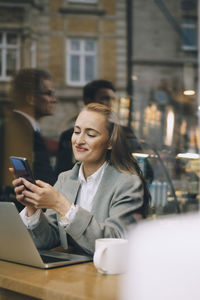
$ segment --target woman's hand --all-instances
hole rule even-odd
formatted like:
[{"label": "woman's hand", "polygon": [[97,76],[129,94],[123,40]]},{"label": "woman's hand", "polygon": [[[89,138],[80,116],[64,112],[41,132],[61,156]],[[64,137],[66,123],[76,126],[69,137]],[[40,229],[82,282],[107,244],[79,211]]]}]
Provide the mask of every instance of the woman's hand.
[{"label": "woman's hand", "polygon": [[16,196],[17,201],[18,201],[23,205],[27,207],[27,212],[28,216],[29,216],[33,215],[36,211],[37,209],[33,207],[33,206],[26,202],[25,198],[23,194],[23,192],[25,189],[25,187],[22,181],[22,178],[16,178],[14,170],[14,168],[9,168],[9,170],[11,173],[14,179],[12,182]]},{"label": "woman's hand", "polygon": [[[40,180],[37,180],[35,185],[23,178],[20,178],[20,183],[24,185],[27,189],[21,187],[16,187],[15,189],[17,193],[22,192],[23,201],[28,204],[32,206],[36,209],[44,208],[49,209],[53,209],[57,211],[60,215],[65,215],[70,208],[71,207],[71,203],[64,197],[53,187],[51,185]],[[14,183],[19,183],[19,181],[18,181]],[[22,201],[22,198],[20,198],[20,201]]]},{"label": "woman's hand", "polygon": [[[16,199],[25,206],[27,207],[27,212],[29,216],[33,215],[37,209],[44,208],[51,208],[57,211],[61,215],[65,215],[70,208],[72,204],[65,198],[54,188],[50,185],[40,180],[37,180],[35,185],[23,178],[16,178],[13,167],[8,169],[12,174],[15,179],[14,179],[12,183],[14,186],[14,190],[16,195]],[[25,189],[28,188],[29,190]]]}]

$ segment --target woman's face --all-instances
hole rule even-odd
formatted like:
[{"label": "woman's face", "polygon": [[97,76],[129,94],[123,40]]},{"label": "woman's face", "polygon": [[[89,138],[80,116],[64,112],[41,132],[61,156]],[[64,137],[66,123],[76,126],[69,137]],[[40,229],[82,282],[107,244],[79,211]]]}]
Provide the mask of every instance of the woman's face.
[{"label": "woman's face", "polygon": [[106,126],[106,119],[102,114],[97,112],[83,110],[79,115],[76,121],[72,138],[72,144],[74,155],[76,160],[83,162],[85,166],[90,165],[97,168],[102,165],[106,158],[106,154],[108,147],[110,150],[109,143],[109,137],[108,130]]}]

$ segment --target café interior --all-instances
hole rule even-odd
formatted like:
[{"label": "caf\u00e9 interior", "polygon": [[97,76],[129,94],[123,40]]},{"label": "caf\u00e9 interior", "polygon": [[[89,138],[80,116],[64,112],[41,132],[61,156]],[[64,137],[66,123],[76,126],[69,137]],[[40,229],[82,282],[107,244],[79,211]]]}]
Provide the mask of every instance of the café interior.
[{"label": "caf\u00e9 interior", "polygon": [[[137,278],[133,270],[128,271],[128,278],[121,291],[120,287],[121,276],[103,276],[98,274],[91,262],[74,266],[49,270],[39,270],[26,266],[0,261],[0,299],[64,299],[115,299],[126,300],[161,299],[190,299],[185,297],[192,294],[191,300],[198,299],[199,293],[186,276],[182,282],[189,290],[188,294],[176,293],[176,287],[172,286],[174,293],[164,295],[165,286],[157,273],[173,258],[181,257],[181,266],[187,261],[187,256],[191,256],[189,245],[185,250],[178,245],[176,250],[176,237],[183,235],[178,224],[179,217],[192,225],[190,234],[185,233],[191,244],[200,251],[200,243],[193,244],[193,239],[199,239],[193,233],[193,214],[195,221],[199,211],[200,193],[200,82],[199,18],[200,10],[198,0],[72,0],[20,1],[0,1],[0,133],[2,137],[4,114],[10,101],[8,94],[9,86],[13,73],[24,67],[37,67],[49,70],[55,80],[55,92],[59,101],[55,115],[45,118],[41,122],[41,129],[51,148],[51,162],[54,167],[56,156],[56,149],[61,132],[72,124],[75,117],[83,106],[81,98],[83,85],[94,79],[102,78],[112,81],[116,89],[116,97],[112,103],[112,108],[117,114],[122,125],[130,127],[136,136],[130,142],[140,144],[132,154],[136,159],[148,184],[151,200],[147,221],[150,225],[136,231],[136,242],[140,243],[141,250],[145,248],[146,244],[140,241],[138,234],[143,234],[148,239],[145,228],[155,243],[154,252],[148,257],[149,261],[154,260],[154,264],[148,264],[151,269],[160,264],[160,269],[155,267],[155,272],[146,272],[160,282],[161,286],[154,295],[155,282],[146,286],[149,293],[144,294],[139,289],[134,295],[130,278]],[[1,174],[0,201],[7,201],[10,191],[3,183],[4,174]],[[163,240],[164,249],[156,239],[162,236],[162,231],[169,239],[169,243],[174,243],[174,252],[166,249],[168,245]],[[166,252],[162,255],[169,258],[163,263],[156,248]],[[136,266],[136,270],[147,270],[142,265],[142,257],[138,255],[141,266]],[[145,288],[145,284],[139,275],[138,287]],[[164,231],[158,229],[163,220],[167,222]],[[185,273],[192,272],[193,268],[185,267]],[[193,264],[199,259],[195,252]],[[180,279],[174,278],[178,289]],[[171,282],[165,274],[163,280]],[[194,273],[197,277],[200,273],[195,269]],[[172,268],[166,272],[177,272]],[[1,164],[4,158],[1,152]],[[147,252],[140,251],[145,256]],[[179,271],[176,276],[182,276]]]}]

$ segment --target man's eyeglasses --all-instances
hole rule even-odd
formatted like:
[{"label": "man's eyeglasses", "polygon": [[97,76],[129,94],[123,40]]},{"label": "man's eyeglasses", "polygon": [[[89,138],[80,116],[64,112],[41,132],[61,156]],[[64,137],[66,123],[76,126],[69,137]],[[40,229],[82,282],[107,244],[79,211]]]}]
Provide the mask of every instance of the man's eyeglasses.
[{"label": "man's eyeglasses", "polygon": [[51,90],[47,90],[49,91],[45,91],[41,92],[43,91],[39,92],[37,93],[43,95],[48,95],[50,97],[55,97],[55,91]]}]

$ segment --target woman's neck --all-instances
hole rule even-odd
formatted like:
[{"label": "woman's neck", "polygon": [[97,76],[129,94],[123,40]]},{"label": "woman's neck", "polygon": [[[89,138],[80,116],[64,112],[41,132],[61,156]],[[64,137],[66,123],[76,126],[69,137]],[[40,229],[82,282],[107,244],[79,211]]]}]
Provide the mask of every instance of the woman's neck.
[{"label": "woman's neck", "polygon": [[105,160],[102,163],[102,161],[98,164],[94,164],[96,165],[88,163],[83,163],[83,173],[86,180],[87,180],[87,178],[97,171],[100,167],[104,164]]}]

